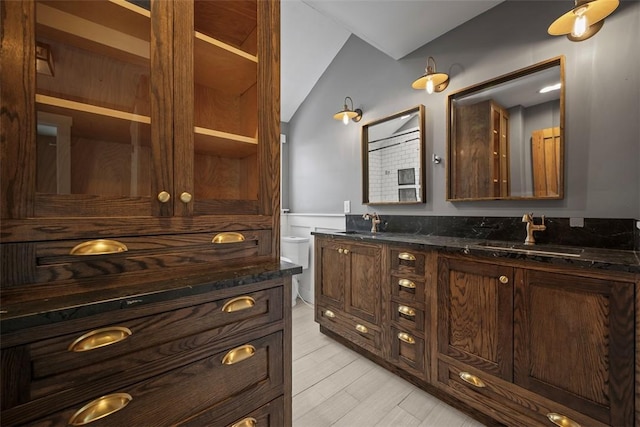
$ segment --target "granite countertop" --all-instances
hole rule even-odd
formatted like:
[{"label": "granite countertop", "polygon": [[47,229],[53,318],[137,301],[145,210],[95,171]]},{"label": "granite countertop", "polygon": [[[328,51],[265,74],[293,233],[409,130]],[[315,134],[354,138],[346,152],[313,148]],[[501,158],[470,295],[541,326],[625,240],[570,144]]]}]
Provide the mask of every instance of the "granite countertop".
[{"label": "granite countertop", "polygon": [[217,290],[275,279],[301,273],[301,266],[282,261],[277,261],[263,264],[237,268],[233,270],[215,271],[205,274],[168,279],[150,278],[145,281],[126,286],[105,288],[99,287],[92,291],[77,293],[64,294],[44,299],[28,288],[12,294],[10,290],[3,290],[0,314],[0,325],[3,334],[17,331],[21,329],[54,323],[59,321],[75,319],[116,310],[201,294]]},{"label": "granite countertop", "polygon": [[414,246],[418,249],[432,249],[452,253],[460,253],[502,259],[530,260],[555,265],[633,273],[640,273],[640,252],[629,250],[618,250],[584,247],[553,245],[525,245],[521,242],[512,242],[466,238],[416,234],[380,232],[376,233],[357,231],[344,231],[342,232],[313,232],[312,234],[332,237],[347,238],[351,240],[367,242],[410,245]]}]

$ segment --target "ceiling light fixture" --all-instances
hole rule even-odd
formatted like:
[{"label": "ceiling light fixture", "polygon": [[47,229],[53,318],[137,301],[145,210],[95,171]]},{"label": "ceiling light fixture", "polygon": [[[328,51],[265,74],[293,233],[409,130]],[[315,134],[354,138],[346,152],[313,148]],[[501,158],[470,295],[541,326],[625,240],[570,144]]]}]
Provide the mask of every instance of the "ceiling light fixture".
[{"label": "ceiling light fixture", "polygon": [[[333,118],[337,120],[341,120],[345,125],[348,125],[350,119],[355,122],[359,122],[361,120],[363,113],[361,109],[353,109],[353,102],[351,98],[347,96],[344,102],[344,109],[334,114]],[[351,103],[351,108],[349,108],[347,104],[348,99]]]},{"label": "ceiling light fixture", "polygon": [[[426,74],[423,75],[412,83],[412,88],[420,90],[426,90],[430,95],[434,92],[442,92],[449,84],[449,76],[445,73],[438,73],[436,70],[436,63],[433,57],[429,56],[427,61],[427,65],[425,69]],[[432,62],[433,66],[429,63]]]},{"label": "ceiling light fixture", "polygon": [[561,87],[561,83],[557,83],[549,86],[546,86],[540,89],[539,92],[540,93],[542,94],[557,90],[559,90]]},{"label": "ceiling light fixture", "polygon": [[583,41],[595,35],[602,27],[604,23],[604,19],[612,13],[619,5],[619,0],[575,0],[575,7],[555,20],[548,28],[548,34],[555,36],[566,35],[569,40],[574,41]]}]

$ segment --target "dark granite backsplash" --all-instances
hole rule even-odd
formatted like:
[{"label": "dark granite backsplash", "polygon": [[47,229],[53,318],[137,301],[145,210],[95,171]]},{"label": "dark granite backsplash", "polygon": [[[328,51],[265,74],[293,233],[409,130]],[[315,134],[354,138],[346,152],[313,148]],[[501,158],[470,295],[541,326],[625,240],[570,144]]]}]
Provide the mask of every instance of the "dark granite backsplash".
[{"label": "dark granite backsplash", "polygon": [[[516,217],[471,217],[449,216],[415,216],[381,215],[380,232],[401,233],[458,237],[520,242],[524,242],[526,235],[526,224]],[[636,226],[636,219],[591,219],[585,218],[583,227],[571,227],[569,218],[545,218],[546,231],[536,231],[534,235],[537,243],[625,250],[640,250],[640,231]],[[361,215],[346,215],[346,231],[371,231],[371,221],[364,220]],[[536,217],[534,223],[541,224],[541,217]]]}]

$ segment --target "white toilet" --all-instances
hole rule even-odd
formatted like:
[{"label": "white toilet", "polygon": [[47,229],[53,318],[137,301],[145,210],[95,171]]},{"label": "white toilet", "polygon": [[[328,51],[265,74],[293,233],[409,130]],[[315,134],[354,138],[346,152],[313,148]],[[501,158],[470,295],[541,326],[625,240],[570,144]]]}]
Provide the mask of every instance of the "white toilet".
[{"label": "white toilet", "polygon": [[[283,236],[281,239],[281,260],[302,266],[303,270],[308,268],[309,258],[309,238],[293,236]],[[292,277],[292,306],[296,305],[296,300],[298,293],[299,284],[297,274]]]}]

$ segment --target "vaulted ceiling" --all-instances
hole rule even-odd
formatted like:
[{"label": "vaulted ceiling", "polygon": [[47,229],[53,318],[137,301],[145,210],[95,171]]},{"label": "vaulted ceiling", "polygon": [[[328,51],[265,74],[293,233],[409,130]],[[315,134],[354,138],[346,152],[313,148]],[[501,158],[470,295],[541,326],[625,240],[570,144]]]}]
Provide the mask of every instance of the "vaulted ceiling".
[{"label": "vaulted ceiling", "polygon": [[281,121],[289,122],[297,110],[352,33],[394,59],[398,60],[434,39],[502,2],[504,0],[281,0]]}]

